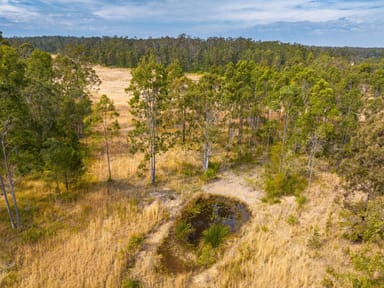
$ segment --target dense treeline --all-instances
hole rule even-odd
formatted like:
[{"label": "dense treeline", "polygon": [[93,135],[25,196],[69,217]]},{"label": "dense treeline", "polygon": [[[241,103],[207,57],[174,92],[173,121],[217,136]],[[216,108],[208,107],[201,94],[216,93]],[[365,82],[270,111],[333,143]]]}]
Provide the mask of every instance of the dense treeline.
[{"label": "dense treeline", "polygon": [[378,58],[383,55],[384,50],[379,48],[356,48],[312,47],[295,44],[287,44],[275,41],[264,42],[243,38],[224,38],[214,37],[206,39],[192,38],[183,34],[176,38],[167,37],[143,39],[116,37],[74,37],[50,36],[15,38],[7,39],[11,44],[19,47],[25,43],[29,43],[34,47],[50,53],[69,54],[68,47],[80,46],[84,57],[94,63],[108,66],[129,67],[136,67],[142,56],[146,54],[148,50],[153,50],[165,66],[176,60],[180,62],[185,71],[205,71],[213,66],[222,66],[231,62],[235,63],[241,60],[253,60],[255,63],[272,66],[277,68],[298,63],[306,63],[324,54],[335,57],[344,58],[350,62],[358,63],[362,60],[369,58]]}]

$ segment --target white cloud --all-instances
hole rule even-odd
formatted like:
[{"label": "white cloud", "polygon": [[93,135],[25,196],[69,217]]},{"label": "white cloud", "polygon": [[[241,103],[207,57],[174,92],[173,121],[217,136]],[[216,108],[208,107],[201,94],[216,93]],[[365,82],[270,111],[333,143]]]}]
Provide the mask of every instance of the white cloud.
[{"label": "white cloud", "polygon": [[[380,29],[384,24],[383,16],[384,12],[383,0],[211,0],[0,0],[0,27],[8,27],[3,30],[13,31],[31,31],[35,34],[48,33],[71,35],[128,35],[135,35],[140,37],[174,35],[185,33],[195,36],[231,36],[233,31],[253,31],[252,27],[268,27],[280,31],[284,30],[284,36],[294,37],[304,29],[301,25],[305,22],[311,23],[308,33],[312,33],[319,27],[325,31],[331,29],[327,22],[334,23],[335,27],[349,31],[362,30],[382,35]],[[282,23],[299,24],[291,26],[286,24],[274,26],[274,23]],[[290,27],[295,30],[284,29]],[[345,22],[339,21],[345,18]]]},{"label": "white cloud", "polygon": [[358,1],[350,2],[337,1],[285,0],[274,0],[264,1],[238,0],[239,1],[225,0],[220,1],[216,0],[210,1],[197,0],[193,1],[181,0],[151,0],[143,2],[130,2],[127,4],[106,4],[95,11],[94,15],[111,21],[115,20],[136,21],[180,22],[187,23],[205,22],[210,23],[214,22],[219,23],[230,22],[234,25],[241,26],[246,26],[260,24],[269,24],[278,21],[286,21],[290,22],[303,21],[308,21],[321,22],[346,18],[359,21],[384,13],[384,6],[379,12],[377,8],[379,1]]},{"label": "white cloud", "polygon": [[27,22],[39,16],[39,15],[36,11],[29,9],[26,8],[22,6],[18,5],[18,1],[11,1],[3,0],[1,1],[0,2],[0,17],[2,17],[12,22]]}]

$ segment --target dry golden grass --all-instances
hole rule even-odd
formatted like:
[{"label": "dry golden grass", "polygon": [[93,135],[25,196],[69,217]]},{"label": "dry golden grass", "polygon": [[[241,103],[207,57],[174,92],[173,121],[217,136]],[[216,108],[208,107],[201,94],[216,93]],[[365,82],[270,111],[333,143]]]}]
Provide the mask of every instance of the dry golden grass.
[{"label": "dry golden grass", "polygon": [[103,189],[81,200],[83,207],[94,207],[92,213],[92,219],[84,230],[78,232],[74,231],[66,231],[51,239],[35,245],[26,245],[19,253],[20,257],[18,261],[22,266],[20,273],[20,279],[15,287],[119,287],[127,258],[127,246],[132,235],[145,234],[155,226],[163,217],[163,210],[159,202],[155,202],[141,209],[131,202],[124,193],[114,191],[115,194],[113,198]]},{"label": "dry golden grass", "polygon": [[95,66],[94,68],[97,74],[102,82],[98,90],[93,93],[92,100],[97,100],[102,94],[106,94],[109,98],[113,100],[116,108],[120,115],[118,119],[121,127],[122,132],[127,130],[130,122],[131,117],[129,113],[128,100],[129,102],[129,95],[124,90],[129,87],[131,77],[131,69],[125,68],[109,68],[101,66]]}]

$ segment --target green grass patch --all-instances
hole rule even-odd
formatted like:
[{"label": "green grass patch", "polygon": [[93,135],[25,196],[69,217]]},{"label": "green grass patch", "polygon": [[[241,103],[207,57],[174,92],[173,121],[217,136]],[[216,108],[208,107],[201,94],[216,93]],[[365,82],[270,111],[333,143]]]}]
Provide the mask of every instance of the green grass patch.
[{"label": "green grass patch", "polygon": [[212,224],[208,229],[204,230],[202,234],[203,238],[203,242],[206,244],[209,244],[214,248],[218,247],[224,240],[226,236],[230,233],[230,230],[228,226],[220,224]]}]

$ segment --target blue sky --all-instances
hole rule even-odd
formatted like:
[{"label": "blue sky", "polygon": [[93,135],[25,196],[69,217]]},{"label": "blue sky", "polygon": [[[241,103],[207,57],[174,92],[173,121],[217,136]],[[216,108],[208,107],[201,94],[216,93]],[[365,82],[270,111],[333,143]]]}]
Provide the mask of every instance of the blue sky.
[{"label": "blue sky", "polygon": [[50,35],[97,36],[111,36],[115,35],[141,38],[167,36],[175,36],[184,33],[193,37],[208,37],[212,36],[233,37],[243,36],[259,40],[277,40],[285,42],[314,45],[375,47],[384,47],[384,0],[235,0],[111,0],[81,0],[77,1],[67,0],[37,0],[33,1],[23,0],[0,0],[0,29],[5,37]]}]

